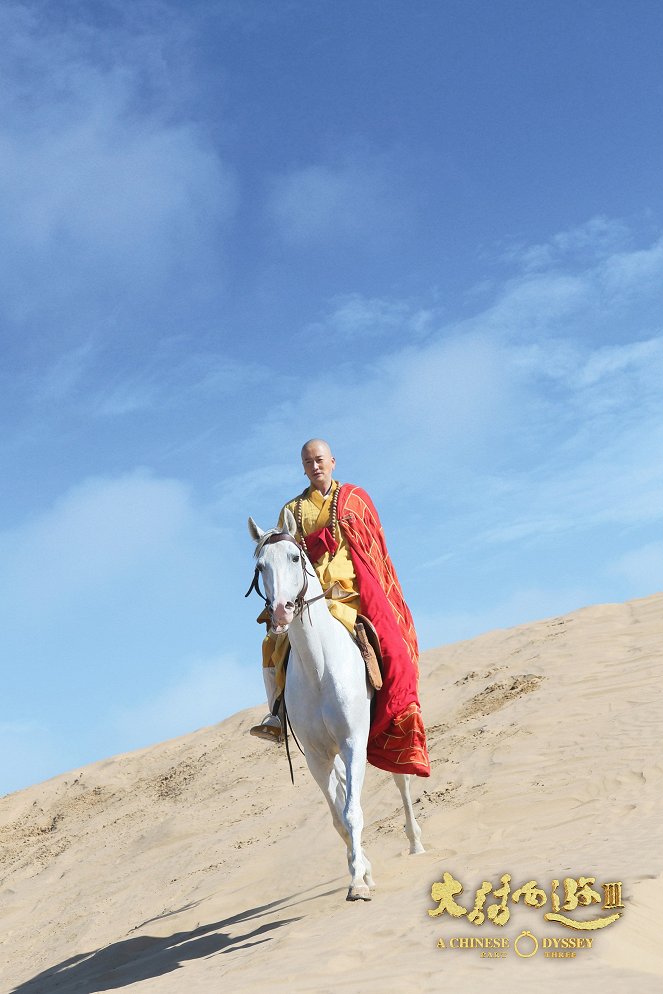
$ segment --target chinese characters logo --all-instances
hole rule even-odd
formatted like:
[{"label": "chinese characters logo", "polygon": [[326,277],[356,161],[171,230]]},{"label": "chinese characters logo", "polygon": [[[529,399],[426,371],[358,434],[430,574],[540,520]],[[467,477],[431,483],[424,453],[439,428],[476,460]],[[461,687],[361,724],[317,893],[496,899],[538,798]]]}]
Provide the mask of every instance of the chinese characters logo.
[{"label": "chinese characters logo", "polygon": [[[529,880],[513,890],[511,886],[512,875],[505,873],[500,877],[500,886],[495,889],[490,881],[484,881],[476,891],[474,904],[471,910],[457,903],[456,897],[463,892],[463,885],[450,873],[445,871],[442,880],[431,885],[431,897],[438,907],[428,910],[429,916],[436,917],[446,913],[455,918],[467,917],[467,921],[479,927],[487,920],[497,926],[504,926],[511,918],[511,910],[507,903],[521,903],[529,908],[542,909],[548,904],[548,893],[534,880]],[[555,879],[550,882],[550,902],[551,910],[543,915],[544,919],[580,931],[591,931],[609,926],[620,918],[622,907],[621,881],[602,884],[603,899],[594,887],[596,877],[581,876],[577,878],[565,877],[562,882],[563,893],[559,893],[560,881]],[[578,908],[589,907],[595,904],[602,905],[601,911],[615,911],[607,915],[598,914],[591,919],[580,919],[572,915]],[[491,892],[496,901],[485,906]]]}]

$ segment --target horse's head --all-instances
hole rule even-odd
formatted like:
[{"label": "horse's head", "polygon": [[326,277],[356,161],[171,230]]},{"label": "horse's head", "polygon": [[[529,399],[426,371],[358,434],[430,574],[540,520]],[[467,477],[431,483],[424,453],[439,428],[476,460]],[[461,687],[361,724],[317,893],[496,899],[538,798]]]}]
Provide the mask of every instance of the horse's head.
[{"label": "horse's head", "polygon": [[249,532],[256,544],[256,568],[253,585],[259,592],[258,581],[262,579],[265,603],[272,616],[272,630],[278,634],[287,630],[293,619],[297,608],[301,603],[307,587],[306,565],[303,552],[295,539],[296,523],[291,511],[286,508],[284,516],[284,530],[274,529],[265,532],[249,517],[248,522]]}]

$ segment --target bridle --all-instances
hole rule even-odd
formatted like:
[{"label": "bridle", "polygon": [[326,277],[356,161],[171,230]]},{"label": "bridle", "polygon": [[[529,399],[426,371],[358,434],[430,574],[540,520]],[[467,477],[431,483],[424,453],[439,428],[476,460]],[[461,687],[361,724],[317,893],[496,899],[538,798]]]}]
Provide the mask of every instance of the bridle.
[{"label": "bridle", "polygon": [[[294,617],[299,617],[309,605],[325,597],[325,592],[306,601],[306,593],[308,589],[308,577],[316,574],[308,572],[307,565],[306,551],[288,532],[277,532],[260,541],[260,551],[267,545],[286,541],[294,544],[300,554],[300,562],[302,569],[302,586],[294,602]],[[254,589],[264,602],[268,612],[272,615],[272,607],[266,596],[261,590],[259,584],[259,568],[257,564],[251,584],[244,597],[249,597]]]}]

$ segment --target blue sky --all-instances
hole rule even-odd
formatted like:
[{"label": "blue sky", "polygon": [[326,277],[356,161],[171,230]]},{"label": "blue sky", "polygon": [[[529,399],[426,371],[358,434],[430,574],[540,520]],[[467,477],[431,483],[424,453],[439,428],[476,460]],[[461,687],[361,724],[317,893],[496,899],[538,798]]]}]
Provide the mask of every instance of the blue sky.
[{"label": "blue sky", "polygon": [[653,0],[499,0],[322,0],[57,3],[5,0],[0,9],[4,53],[0,68],[0,323],[1,337],[0,649],[3,672],[0,792],[7,792],[79,765],[193,730],[263,699],[256,603],[242,599],[252,573],[247,515],[266,527],[304,484],[298,448],[311,435],[330,438],[340,478],[366,486],[381,513],[390,547],[425,648],[598,602],[645,596],[663,587],[663,144],[661,138],[663,6]]}]

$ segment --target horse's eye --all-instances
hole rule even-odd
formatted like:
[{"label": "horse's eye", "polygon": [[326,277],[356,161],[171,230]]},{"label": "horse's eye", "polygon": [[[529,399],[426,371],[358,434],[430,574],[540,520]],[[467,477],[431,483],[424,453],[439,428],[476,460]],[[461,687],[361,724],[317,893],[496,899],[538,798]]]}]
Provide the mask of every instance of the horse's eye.
[{"label": "horse's eye", "polygon": [[297,554],[295,554],[291,557],[293,562],[296,563],[300,562],[300,556]]}]

